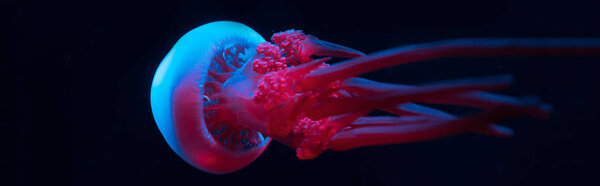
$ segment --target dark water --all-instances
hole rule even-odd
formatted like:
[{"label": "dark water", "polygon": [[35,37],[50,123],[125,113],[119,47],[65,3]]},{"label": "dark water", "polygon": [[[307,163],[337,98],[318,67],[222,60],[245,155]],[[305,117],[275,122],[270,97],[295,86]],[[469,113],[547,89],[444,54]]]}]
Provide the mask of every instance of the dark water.
[{"label": "dark water", "polygon": [[[314,160],[303,161],[296,159],[294,150],[275,142],[252,164],[238,172],[218,176],[205,173],[188,165],[171,151],[154,124],[149,101],[150,84],[156,68],[164,56],[181,35],[195,27],[212,21],[227,20],[242,22],[267,37],[276,32],[292,28],[303,30],[322,39],[352,47],[367,53],[402,45],[460,37],[600,37],[598,3],[589,1],[536,0],[476,1],[412,1],[389,3],[375,1],[339,2],[278,1],[242,2],[225,1],[127,2],[95,1],[60,1],[34,2],[10,0],[0,2],[2,23],[0,73],[2,98],[0,124],[2,134],[1,185],[259,185],[584,185],[596,185],[600,164],[598,149],[600,77],[598,73],[600,58],[585,57],[505,58],[469,58],[434,60],[381,70],[363,76],[378,81],[413,84],[446,79],[507,73],[513,74],[517,79],[511,87],[501,92],[510,95],[537,95],[556,107],[549,120],[518,118],[503,123],[517,131],[514,137],[506,139],[470,134],[417,143],[363,148],[342,152],[327,152]],[[454,114],[463,110],[449,108]]]}]

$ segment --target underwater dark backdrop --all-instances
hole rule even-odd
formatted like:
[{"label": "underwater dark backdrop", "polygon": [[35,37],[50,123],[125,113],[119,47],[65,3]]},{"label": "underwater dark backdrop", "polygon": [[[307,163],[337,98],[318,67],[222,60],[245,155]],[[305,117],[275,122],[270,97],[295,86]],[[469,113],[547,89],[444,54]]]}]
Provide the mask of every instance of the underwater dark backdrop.
[{"label": "underwater dark backdrop", "polygon": [[[369,0],[363,1],[223,1],[219,0],[203,1],[39,1],[2,0],[0,4],[2,21],[0,73],[2,78],[2,96],[0,124],[2,144],[0,185],[553,185],[597,185],[600,165],[597,136],[600,129],[600,73],[600,57],[538,57],[462,58],[434,60],[394,67],[364,75],[370,79],[387,82],[415,84],[438,80],[509,73],[516,77],[514,84],[501,92],[510,95],[538,95],[555,108],[549,120],[518,118],[503,123],[515,130],[515,135],[509,139],[470,134],[417,143],[369,147],[342,152],[327,151],[315,160],[298,160],[293,150],[274,141],[257,160],[240,171],[223,175],[212,175],[193,168],[176,155],[165,142],[154,122],[150,106],[150,86],[155,70],[162,59],[178,39],[189,30],[206,23],[221,20],[237,21],[252,27],[266,39],[276,32],[294,28],[328,41],[341,44],[369,53],[397,46],[451,38],[474,37],[600,37],[598,3],[593,1],[523,0],[490,1],[472,0],[436,1],[431,0],[386,2]],[[452,113],[469,113],[473,111],[448,107]]]}]

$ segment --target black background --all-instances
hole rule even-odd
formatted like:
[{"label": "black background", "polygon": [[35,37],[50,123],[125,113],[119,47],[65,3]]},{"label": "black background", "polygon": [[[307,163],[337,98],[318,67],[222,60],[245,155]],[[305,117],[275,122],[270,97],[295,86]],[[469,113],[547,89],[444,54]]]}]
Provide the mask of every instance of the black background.
[{"label": "black background", "polygon": [[[504,123],[517,131],[514,137],[506,139],[470,134],[418,143],[361,148],[343,152],[327,152],[314,160],[300,161],[293,150],[274,141],[254,163],[239,171],[224,175],[207,174],[188,165],[175,154],[164,141],[153,120],[149,98],[150,86],[156,67],[180,36],[197,26],[217,20],[238,21],[250,26],[267,38],[273,33],[291,28],[300,29],[321,39],[349,46],[367,53],[402,45],[460,37],[600,37],[598,4],[591,1],[531,0],[480,1],[472,0],[434,1],[430,0],[386,2],[374,0],[329,2],[324,0],[312,2],[299,0],[291,1],[166,1],[162,2],[60,1],[30,2],[32,1],[1,1],[1,52],[0,67],[2,95],[0,125],[2,132],[1,155],[2,185],[200,185],[516,185],[596,185],[599,171],[598,149],[600,77],[598,73],[600,58],[589,57],[501,58],[468,58],[435,60],[382,70],[362,76],[379,81],[413,84],[446,79],[507,73],[514,74],[517,79],[513,86],[501,92],[511,95],[537,95],[556,107],[550,120],[518,118]],[[463,110],[448,108],[455,113]]]}]

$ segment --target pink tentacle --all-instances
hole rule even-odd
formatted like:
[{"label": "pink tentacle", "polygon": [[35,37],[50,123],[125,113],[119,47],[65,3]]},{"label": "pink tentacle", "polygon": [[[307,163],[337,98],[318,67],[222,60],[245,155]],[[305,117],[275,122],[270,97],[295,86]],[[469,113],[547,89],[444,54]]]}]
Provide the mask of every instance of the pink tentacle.
[{"label": "pink tentacle", "polygon": [[447,113],[443,111],[420,105],[413,103],[403,103],[405,104],[400,104],[389,107],[381,108],[381,110],[394,114],[401,116],[425,116],[446,119],[452,119],[456,118],[454,115]]},{"label": "pink tentacle", "polygon": [[452,57],[460,57],[477,56],[481,57],[500,56],[569,56],[600,55],[600,42],[596,39],[456,39],[438,42],[421,44],[391,49],[360,57],[342,62],[323,69],[317,70],[305,77],[302,86],[308,89],[319,87],[336,80],[341,80],[349,78],[365,73],[388,67],[414,62],[433,59]]},{"label": "pink tentacle", "polygon": [[358,57],[366,55],[365,54],[357,50],[347,47],[333,43],[317,39],[313,37],[314,38],[307,38],[304,42],[302,52],[304,56],[308,55],[327,56],[338,57],[353,58]]},{"label": "pink tentacle", "polygon": [[[403,116],[424,116],[445,119],[454,119],[458,117],[440,110],[412,103],[407,103],[405,104],[396,105],[392,107],[384,108],[381,110],[388,112],[398,115]],[[510,128],[496,124],[492,123],[480,127],[476,127],[472,130],[474,132],[486,135],[494,136],[499,137],[508,137],[512,136],[514,132]]]},{"label": "pink tentacle", "polygon": [[[546,103],[542,103],[537,97],[514,98],[514,97],[478,91],[473,91],[471,92],[445,95],[441,95],[425,99],[419,101],[427,103],[456,105],[463,106],[467,106],[484,109],[491,109],[503,105],[532,105],[536,104],[539,105],[540,110],[534,110],[528,115],[530,116],[540,118],[546,118],[552,107]],[[395,84],[383,83],[360,78],[350,78],[344,82],[344,89],[357,94],[379,94],[391,91],[407,91],[420,88],[419,86],[415,86]],[[394,106],[390,108],[382,108],[388,111],[394,110]]]},{"label": "pink tentacle", "polygon": [[307,116],[313,119],[321,119],[330,116],[353,112],[368,110],[390,106],[402,103],[417,101],[439,96],[479,90],[495,90],[507,87],[513,76],[504,75],[485,78],[469,79],[465,79],[439,82],[434,84],[414,88],[406,89],[402,87],[395,89],[388,89],[383,92],[375,92],[372,94],[363,94],[356,96],[325,101],[317,105],[313,108],[307,111]]},{"label": "pink tentacle", "polygon": [[354,123],[349,127],[337,133],[328,144],[329,149],[341,151],[366,146],[405,143],[421,141],[465,133],[473,130],[473,128],[480,127],[487,124],[501,121],[505,119],[520,115],[528,110],[534,108],[531,106],[502,106],[477,115],[454,119],[449,119],[415,116],[410,117],[364,118]]}]

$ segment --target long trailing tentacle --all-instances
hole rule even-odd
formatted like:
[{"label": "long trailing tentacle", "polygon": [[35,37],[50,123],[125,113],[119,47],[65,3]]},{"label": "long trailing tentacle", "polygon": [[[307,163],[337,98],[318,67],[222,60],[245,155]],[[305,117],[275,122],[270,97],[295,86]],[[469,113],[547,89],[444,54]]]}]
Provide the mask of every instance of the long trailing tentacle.
[{"label": "long trailing tentacle", "polygon": [[[307,116],[313,119],[321,119],[330,116],[366,110],[372,110],[378,108],[390,106],[402,103],[417,101],[444,95],[454,94],[478,90],[496,90],[506,87],[513,78],[509,75],[502,75],[485,78],[465,79],[439,82],[434,84],[418,87],[420,88],[392,87],[384,87],[382,92],[376,91],[370,93],[366,93],[355,96],[323,101],[307,111]],[[379,87],[372,87],[371,88],[376,89]]]},{"label": "long trailing tentacle", "polygon": [[[405,103],[382,109],[383,110],[397,115],[404,116],[423,116],[436,118],[447,119],[454,119],[458,117],[440,110],[420,105],[413,103]],[[491,123],[483,126],[473,128],[473,132],[476,132],[482,134],[499,137],[508,137],[512,136],[514,132],[510,128],[497,124]]]},{"label": "long trailing tentacle", "polygon": [[[531,117],[545,118],[552,108],[549,104],[541,103],[537,97],[533,96],[518,98],[481,91],[472,91],[470,92],[463,92],[455,94],[439,95],[424,99],[418,100],[418,101],[427,103],[456,105],[463,106],[467,106],[484,109],[491,109],[501,105],[516,105],[539,104],[539,110],[533,110],[536,112],[529,113]],[[344,86],[343,89],[359,95],[364,94],[382,94],[391,91],[406,91],[419,89],[422,87],[418,86],[385,83],[373,81],[362,78],[350,78],[344,82]],[[393,114],[396,107],[381,108],[386,111],[391,111]]]},{"label": "long trailing tentacle", "polygon": [[592,55],[596,56],[600,55],[600,38],[588,39],[517,39],[499,38],[497,39],[454,39],[437,42],[413,45],[386,50],[365,56],[356,58],[325,68],[317,70],[306,76],[301,86],[306,89],[310,89],[322,86],[333,81],[346,79],[361,74],[392,66],[426,60],[451,57],[467,57],[512,56],[579,56]]},{"label": "long trailing tentacle", "polygon": [[[546,118],[551,110],[551,106],[541,102],[535,97],[516,98],[508,96],[478,91],[436,96],[429,99],[424,99],[419,101],[427,103],[446,104],[465,106],[469,106],[488,110],[505,105],[517,106],[524,105],[537,105],[536,108],[525,110],[528,113],[521,113],[533,117],[542,118]],[[343,88],[348,91],[354,94],[380,94],[392,91],[403,91],[419,89],[419,86],[402,85],[377,82],[361,78],[352,78],[345,81]],[[402,103],[395,105],[386,107],[378,108],[377,109],[401,116],[414,116],[414,115],[448,119],[453,119],[457,117],[450,114],[439,110],[412,103]],[[478,133],[495,136],[503,137],[507,137],[511,136],[513,132],[509,128],[495,124],[489,124],[481,127],[474,128],[473,131]]]},{"label": "long trailing tentacle", "polygon": [[477,115],[460,118],[437,118],[420,116],[404,117],[364,117],[356,121],[349,127],[337,133],[328,144],[328,148],[334,150],[346,150],[359,147],[377,145],[393,144],[414,142],[427,140],[469,132],[478,127],[491,123],[498,122],[502,120],[520,115],[530,109],[535,109],[536,106],[501,106]]}]

